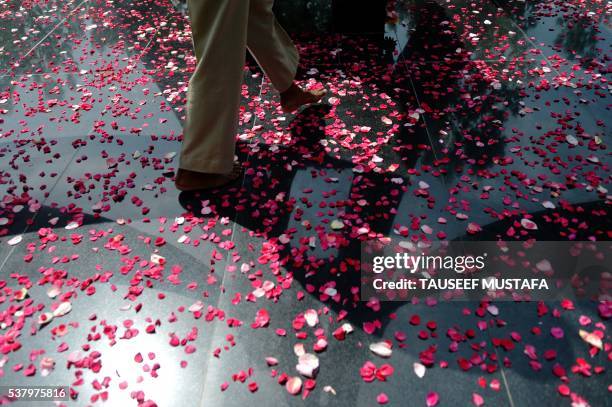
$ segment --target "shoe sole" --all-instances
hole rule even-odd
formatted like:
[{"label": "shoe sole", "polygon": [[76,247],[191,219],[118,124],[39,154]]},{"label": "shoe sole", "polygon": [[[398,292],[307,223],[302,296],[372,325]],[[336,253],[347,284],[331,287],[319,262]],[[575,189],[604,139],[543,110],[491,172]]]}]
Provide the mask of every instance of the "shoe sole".
[{"label": "shoe sole", "polygon": [[322,99],[326,96],[327,93],[321,95],[320,98],[312,102],[309,102],[298,106],[291,109],[287,108],[281,106],[283,112],[289,114],[287,113],[291,113],[301,108],[301,107],[315,104],[320,103]]},{"label": "shoe sole", "polygon": [[240,179],[244,174],[244,169],[241,167],[239,172],[236,177],[231,179],[226,182],[219,185],[209,187],[191,188],[183,186],[176,182],[174,183],[177,190],[182,192],[205,191],[217,189],[225,187],[235,182]]}]

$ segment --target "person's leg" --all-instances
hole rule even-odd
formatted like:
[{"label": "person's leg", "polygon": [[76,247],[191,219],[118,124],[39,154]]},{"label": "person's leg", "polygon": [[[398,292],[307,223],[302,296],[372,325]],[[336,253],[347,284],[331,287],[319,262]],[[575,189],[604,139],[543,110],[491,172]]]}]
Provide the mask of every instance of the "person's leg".
[{"label": "person's leg", "polygon": [[249,17],[247,35],[247,47],[276,89],[280,92],[287,90],[291,85],[295,77],[299,61],[299,54],[291,39],[275,18],[272,9],[274,0],[251,0],[249,7]]},{"label": "person's leg", "polygon": [[294,81],[299,61],[299,55],[297,49],[288,35],[278,22],[273,13],[273,0],[250,0],[250,5],[247,38],[247,47],[274,86],[281,93],[281,104],[284,111],[293,111],[305,104],[318,102],[324,95],[326,91],[306,91],[297,86]]},{"label": "person's leg", "polygon": [[[249,7],[249,0],[188,0],[194,47],[197,63],[195,71],[190,79],[187,97],[187,117],[177,179],[177,187],[188,190],[197,179],[197,174],[225,174],[232,175],[240,98],[245,56]],[[202,187],[221,185],[224,177],[210,178],[207,182],[202,175]]]}]

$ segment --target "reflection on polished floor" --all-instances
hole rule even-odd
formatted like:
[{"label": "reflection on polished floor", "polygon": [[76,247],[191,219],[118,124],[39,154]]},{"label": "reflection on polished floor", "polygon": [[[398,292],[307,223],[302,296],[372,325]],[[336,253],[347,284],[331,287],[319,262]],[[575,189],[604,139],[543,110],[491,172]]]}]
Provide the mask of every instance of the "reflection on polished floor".
[{"label": "reflection on polished floor", "polygon": [[[612,32],[609,4],[601,1],[518,1],[404,0],[388,2],[384,33],[329,33],[329,1],[277,1],[277,8],[301,51],[301,81],[324,84],[331,92],[323,103],[294,114],[282,114],[277,93],[252,61],[245,66],[237,152],[246,169],[240,184],[211,193],[178,193],[173,186],[182,129],[187,82],[194,67],[189,25],[181,4],[170,1],[34,0],[23,2],[0,0],[0,266],[0,385],[69,385],[72,399],[62,405],[158,406],[273,405],[369,406],[373,405],[602,406],[609,397],[610,303],[554,301],[544,303],[432,302],[393,303],[359,302],[360,242],[385,236],[402,236],[415,240],[611,240],[610,216],[610,79]],[[296,353],[317,354],[319,369],[313,377],[300,376]],[[383,341],[392,345],[392,355],[386,360],[368,350],[371,344]],[[42,324],[40,317],[54,312],[62,302],[71,304],[71,311]],[[580,338],[579,330],[601,338],[602,350]],[[372,383],[365,380],[373,362],[379,375]],[[296,376],[303,381],[295,396],[288,389],[296,384]]]}]

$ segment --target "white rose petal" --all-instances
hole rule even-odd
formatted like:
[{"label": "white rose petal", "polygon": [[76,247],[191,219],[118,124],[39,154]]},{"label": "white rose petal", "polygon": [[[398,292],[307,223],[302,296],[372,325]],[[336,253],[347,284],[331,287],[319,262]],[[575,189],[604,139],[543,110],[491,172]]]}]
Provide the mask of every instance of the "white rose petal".
[{"label": "white rose petal", "polygon": [[290,394],[295,395],[299,394],[302,388],[302,382],[301,378],[297,377],[292,377],[287,381],[285,385],[286,389]]},{"label": "white rose petal", "polygon": [[308,309],[304,314],[307,323],[310,327],[314,327],[319,321],[317,312],[313,309]]},{"label": "white rose petal", "polygon": [[22,240],[23,239],[22,235],[16,235],[8,241],[8,244],[12,246],[19,244]]},{"label": "white rose petal", "polygon": [[536,267],[539,271],[544,272],[548,272],[553,271],[553,269],[551,264],[549,260],[545,259],[544,259],[536,263]]},{"label": "white rose petal", "polygon": [[522,227],[528,230],[538,230],[538,227],[536,223],[528,219],[524,218],[521,221],[521,223]]},{"label": "white rose petal", "polygon": [[369,348],[371,352],[381,357],[386,358],[390,357],[392,355],[392,351],[391,347],[389,343],[384,341],[379,342],[370,344]]},{"label": "white rose petal", "polygon": [[305,351],[304,344],[302,343],[298,343],[294,345],[294,353],[299,357],[305,354],[306,353]]},{"label": "white rose petal", "polygon": [[344,224],[342,221],[338,220],[333,220],[331,224],[331,228],[334,230],[338,230],[343,229],[345,225]]},{"label": "white rose petal", "polygon": [[49,312],[45,312],[47,313],[40,314],[37,321],[39,323],[37,324],[43,325],[49,323],[53,318],[53,314]]},{"label": "white rose petal", "polygon": [[296,366],[296,370],[302,375],[309,378],[314,378],[319,367],[319,360],[317,356],[313,354],[305,353],[299,357],[298,363]]},{"label": "white rose petal", "polygon": [[331,386],[327,385],[328,386],[324,386],[323,390],[328,393],[330,393],[334,395],[336,395],[336,393],[335,389]]},{"label": "white rose petal", "polygon": [[419,378],[423,378],[426,372],[426,368],[423,364],[416,362],[414,363],[413,364],[413,368],[414,372]]},{"label": "white rose petal", "polygon": [[71,303],[66,301],[67,302],[62,302],[53,312],[53,316],[56,317],[60,317],[67,314],[71,311],[72,308]]},{"label": "white rose petal", "polygon": [[51,286],[47,289],[47,294],[50,298],[54,298],[58,296],[59,295],[61,291],[59,287],[55,285]]}]

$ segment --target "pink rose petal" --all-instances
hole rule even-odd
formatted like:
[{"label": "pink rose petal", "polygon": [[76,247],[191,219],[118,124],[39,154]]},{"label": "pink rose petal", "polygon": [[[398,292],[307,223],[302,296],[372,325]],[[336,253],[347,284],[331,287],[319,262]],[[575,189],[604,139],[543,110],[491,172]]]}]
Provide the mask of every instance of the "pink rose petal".
[{"label": "pink rose petal", "polygon": [[431,392],[427,394],[426,399],[426,403],[427,407],[432,407],[436,406],[439,402],[439,397],[438,393],[435,392]]}]

